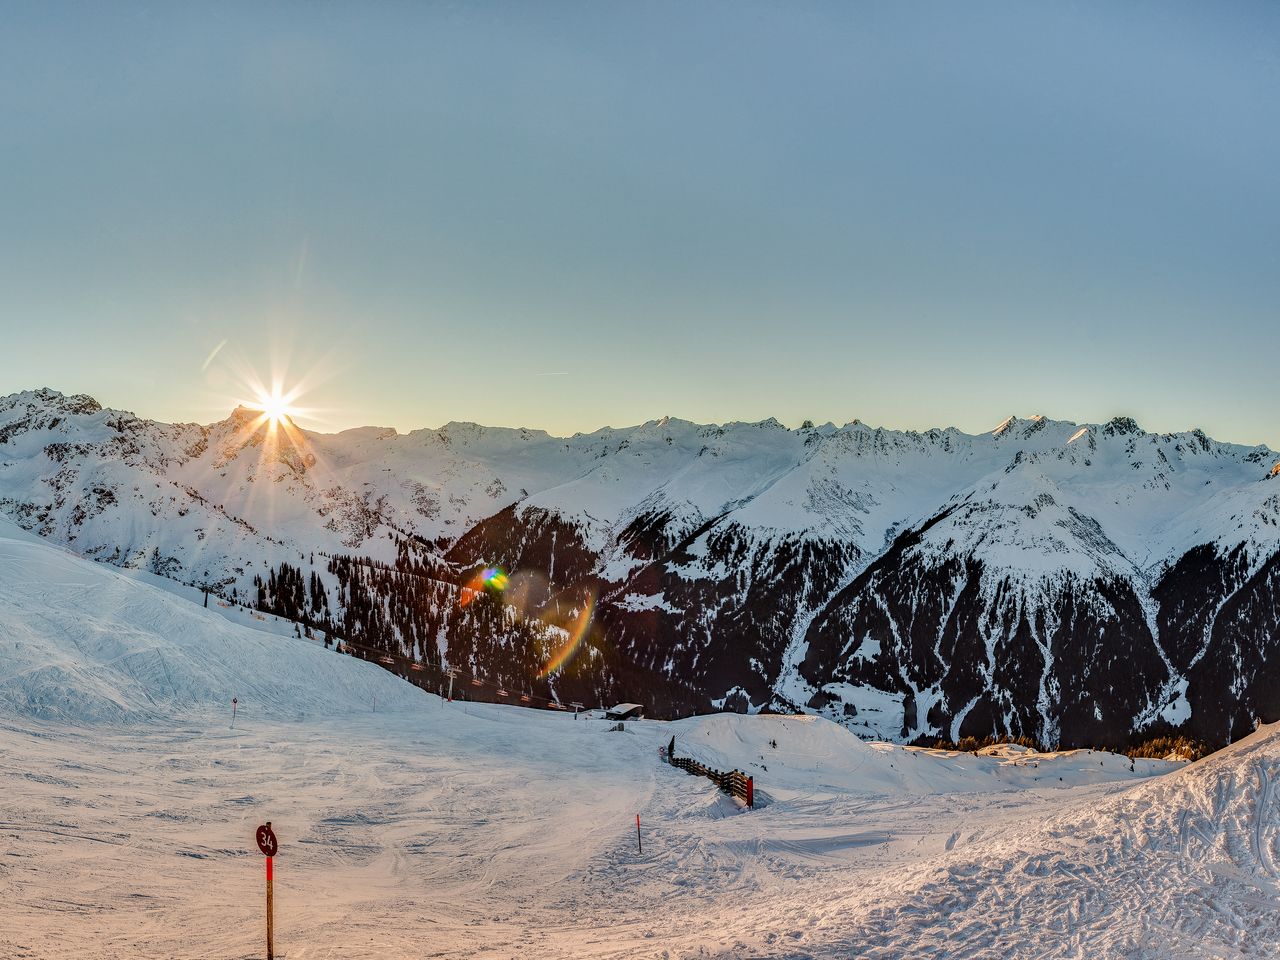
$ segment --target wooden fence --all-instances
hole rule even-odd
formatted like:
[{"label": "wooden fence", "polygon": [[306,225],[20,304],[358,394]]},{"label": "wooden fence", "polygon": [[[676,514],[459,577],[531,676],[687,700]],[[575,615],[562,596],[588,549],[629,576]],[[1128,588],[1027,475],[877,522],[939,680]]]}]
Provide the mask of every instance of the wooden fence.
[{"label": "wooden fence", "polygon": [[744,801],[749,808],[754,808],[754,778],[735,769],[728,772],[717,771],[689,758],[671,756],[667,759],[671,765],[684,769],[688,773],[705,777],[711,780],[723,791]]}]

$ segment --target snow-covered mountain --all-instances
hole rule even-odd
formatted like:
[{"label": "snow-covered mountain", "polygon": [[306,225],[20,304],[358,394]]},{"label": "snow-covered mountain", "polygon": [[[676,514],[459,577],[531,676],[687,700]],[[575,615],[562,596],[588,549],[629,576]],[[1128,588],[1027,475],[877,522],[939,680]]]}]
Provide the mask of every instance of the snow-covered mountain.
[{"label": "snow-covered mountain", "polygon": [[[1214,442],[1199,431],[1152,435],[1124,417],[1099,426],[1012,417],[989,433],[892,431],[856,422],[790,430],[775,422],[700,425],[669,419],[559,439],[539,431],[456,424],[404,434],[370,427],[330,435],[266,425],[244,408],[209,426],[149,422],[85,398],[42,389],[0,399],[0,511],[27,529],[91,558],[155,573],[298,617],[363,646],[411,655],[434,669],[445,661],[487,682],[471,692],[645,700],[658,713],[800,705],[880,738],[1020,733],[1050,744],[1113,743],[1173,728],[1220,744],[1280,714],[1280,467],[1272,450]],[[466,589],[477,569],[495,565],[511,573],[506,593]],[[561,669],[545,668],[579,641],[583,649]]]},{"label": "snow-covered mountain", "polygon": [[[95,564],[0,520],[0,777],[6,847],[0,878],[0,957],[54,959],[260,957],[263,919],[256,827],[270,820],[280,841],[273,891],[275,947],[289,957],[417,957],[426,943],[435,957],[620,958],[926,956],[1274,956],[1280,936],[1275,865],[1280,854],[1273,786],[1280,736],[1273,726],[1195,765],[1083,750],[1043,753],[1008,744],[971,754],[865,741],[821,717],[716,715],[625,723],[489,704],[446,704],[377,668],[319,647],[223,606],[201,607],[175,595],[192,592],[156,577]],[[712,781],[660,762],[658,749],[674,741],[678,754],[754,776],[754,810],[723,794]]]}]

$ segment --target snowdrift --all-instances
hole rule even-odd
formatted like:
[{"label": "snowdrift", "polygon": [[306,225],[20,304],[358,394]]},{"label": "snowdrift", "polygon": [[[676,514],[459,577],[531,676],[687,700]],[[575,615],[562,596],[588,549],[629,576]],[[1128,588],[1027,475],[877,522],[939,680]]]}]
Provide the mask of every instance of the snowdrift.
[{"label": "snowdrift", "polygon": [[1099,803],[1057,815],[1036,829],[1021,831],[981,849],[959,849],[949,858],[882,882],[873,891],[851,889],[827,908],[845,929],[858,928],[856,942],[845,934],[826,940],[826,949],[853,950],[865,957],[898,957],[907,944],[913,956],[1033,955],[1044,957],[1176,957],[1275,956],[1280,950],[1280,807],[1275,790],[1280,771],[1280,724],[1275,724],[1177,773],[1136,786]]},{"label": "snowdrift", "polygon": [[0,715],[86,724],[151,719],[191,710],[228,710],[234,696],[245,714],[289,718],[354,711],[409,709],[422,706],[424,694],[375,665],[342,656],[306,640],[278,636],[231,623],[214,612],[52,546],[0,520]]},{"label": "snowdrift", "polygon": [[841,725],[817,716],[798,716],[718,714],[671,723],[678,755],[689,756],[717,769],[738,769],[757,777],[758,794],[767,800],[846,793],[911,794],[993,791],[1041,786],[1056,787],[1139,779],[1176,770],[1183,764],[1164,760],[1136,760],[1107,752],[1076,750],[1042,753],[1018,747],[989,750],[980,755],[901,746],[882,742],[864,742]]}]

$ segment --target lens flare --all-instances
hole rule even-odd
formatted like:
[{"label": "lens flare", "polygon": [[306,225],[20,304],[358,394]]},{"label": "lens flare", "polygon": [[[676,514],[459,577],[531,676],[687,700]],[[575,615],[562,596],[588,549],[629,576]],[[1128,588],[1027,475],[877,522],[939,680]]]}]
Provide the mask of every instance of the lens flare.
[{"label": "lens flare", "polygon": [[540,614],[535,612],[538,603],[544,598],[550,584],[538,573],[521,572],[511,578],[500,566],[489,566],[478,571],[460,588],[459,605],[465,607],[487,593],[502,594],[502,603],[519,616],[536,618],[549,627],[553,627],[565,634],[566,639],[553,653],[545,666],[539,673],[539,678],[545,678],[565,667],[580,648],[589,631],[596,601],[594,594],[588,594],[571,613],[567,624],[544,608]]},{"label": "lens flare", "polygon": [[535,570],[522,570],[511,575],[509,584],[503,591],[503,601],[512,607],[523,617],[540,617],[543,606],[551,597],[550,585],[544,576]]},{"label": "lens flare", "polygon": [[494,566],[483,569],[470,579],[461,589],[459,604],[464,607],[475,600],[487,589],[500,593],[505,590],[509,583],[509,577],[502,568]]},{"label": "lens flare", "polygon": [[567,629],[568,639],[553,655],[539,675],[540,678],[545,678],[563,668],[572,658],[579,648],[587,634],[594,608],[594,597],[588,596],[573,621]]}]

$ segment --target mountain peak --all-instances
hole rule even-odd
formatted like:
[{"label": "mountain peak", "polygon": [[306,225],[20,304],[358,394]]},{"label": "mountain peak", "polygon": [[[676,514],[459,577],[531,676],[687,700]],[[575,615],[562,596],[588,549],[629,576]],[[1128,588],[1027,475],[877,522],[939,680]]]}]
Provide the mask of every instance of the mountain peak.
[{"label": "mountain peak", "polygon": [[1120,436],[1136,434],[1144,432],[1134,418],[1126,416],[1117,416],[1103,425],[1103,433],[1109,436]]},{"label": "mountain peak", "polygon": [[20,405],[39,405],[62,413],[90,415],[99,412],[103,409],[100,403],[92,397],[85,394],[66,395],[61,392],[48,387],[40,387],[32,390],[20,392],[0,399],[0,408],[12,409]]}]

